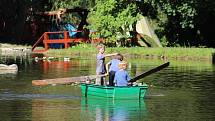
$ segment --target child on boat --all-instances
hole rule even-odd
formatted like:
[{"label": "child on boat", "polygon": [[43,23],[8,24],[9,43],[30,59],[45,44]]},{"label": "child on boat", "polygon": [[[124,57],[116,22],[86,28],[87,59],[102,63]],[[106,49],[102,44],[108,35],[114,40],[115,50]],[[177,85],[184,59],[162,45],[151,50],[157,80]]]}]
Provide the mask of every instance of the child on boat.
[{"label": "child on boat", "polygon": [[120,54],[118,54],[114,56],[113,57],[106,65],[107,72],[109,76],[109,86],[114,86],[114,80],[115,74],[119,69],[119,63],[123,60],[123,56]]},{"label": "child on boat", "polygon": [[114,56],[112,55],[117,55],[117,53],[109,54],[104,54],[105,50],[105,46],[103,44],[99,44],[98,46],[97,44],[98,53],[96,57],[97,62],[96,67],[96,74],[99,75],[100,75],[99,77],[96,78],[96,83],[94,84],[99,85],[103,85],[104,83],[104,78],[105,77],[100,76],[102,75],[106,74],[105,61],[105,57]]},{"label": "child on boat", "polygon": [[126,70],[127,66],[127,62],[123,61],[119,63],[119,70],[115,73],[115,77],[114,80],[115,86],[127,86],[128,85],[128,81],[131,79],[127,71]]}]

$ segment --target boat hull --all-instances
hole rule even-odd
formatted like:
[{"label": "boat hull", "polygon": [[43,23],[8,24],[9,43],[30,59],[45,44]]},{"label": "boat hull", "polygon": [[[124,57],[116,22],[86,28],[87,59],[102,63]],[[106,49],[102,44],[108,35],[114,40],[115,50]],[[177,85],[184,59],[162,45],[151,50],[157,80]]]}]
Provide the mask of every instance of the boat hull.
[{"label": "boat hull", "polygon": [[86,96],[84,97],[94,96],[107,98],[122,99],[137,99],[144,98],[146,92],[148,88],[149,87],[145,84],[141,86],[124,86],[120,87],[110,86],[103,86],[91,84],[83,84],[82,82],[81,87],[82,95]]}]

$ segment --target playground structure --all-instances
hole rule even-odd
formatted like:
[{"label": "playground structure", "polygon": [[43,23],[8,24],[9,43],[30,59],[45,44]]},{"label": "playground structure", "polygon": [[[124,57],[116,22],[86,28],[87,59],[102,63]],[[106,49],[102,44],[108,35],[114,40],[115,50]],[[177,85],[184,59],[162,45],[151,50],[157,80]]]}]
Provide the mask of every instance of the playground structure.
[{"label": "playground structure", "polygon": [[[88,12],[88,10],[84,9],[77,8],[73,9],[61,9],[54,11],[45,12],[41,13],[37,13],[40,15],[44,15],[53,16],[57,25],[55,25],[52,29],[51,27],[51,31],[45,32],[42,34],[40,38],[36,41],[32,47],[32,51],[35,52],[42,52],[46,51],[50,48],[66,48],[70,47],[70,45],[77,43],[96,43],[105,41],[101,38],[92,39],[90,38],[89,37],[90,34],[95,34],[95,32],[90,33],[89,30],[85,29],[83,29],[83,26],[87,24],[86,19]],[[75,27],[73,24],[69,23],[65,23],[63,24],[61,16],[63,14],[69,13],[72,12],[77,12],[82,18],[81,17],[81,21],[78,26],[79,27]],[[38,50],[35,48],[42,44],[40,43],[43,43],[44,47],[44,49],[42,50]],[[63,30],[58,30],[56,26],[60,26],[64,28]]]},{"label": "playground structure", "polygon": [[[75,43],[82,43],[80,42],[87,43],[96,43],[105,41],[101,38],[93,39],[91,39],[87,37],[82,37],[78,38],[80,37],[71,38],[69,35],[69,31],[60,31],[56,32],[44,32],[43,34],[37,41],[33,46],[32,49],[33,52],[40,52],[47,51],[49,48],[54,46],[55,49],[57,45],[57,48],[66,48],[70,47],[70,44]],[[35,49],[42,41],[44,45],[44,48],[46,49],[42,50],[35,50]],[[55,35],[59,37],[60,38],[54,39],[53,40],[51,36],[52,36]],[[84,31],[72,31],[75,32],[80,33]]]}]

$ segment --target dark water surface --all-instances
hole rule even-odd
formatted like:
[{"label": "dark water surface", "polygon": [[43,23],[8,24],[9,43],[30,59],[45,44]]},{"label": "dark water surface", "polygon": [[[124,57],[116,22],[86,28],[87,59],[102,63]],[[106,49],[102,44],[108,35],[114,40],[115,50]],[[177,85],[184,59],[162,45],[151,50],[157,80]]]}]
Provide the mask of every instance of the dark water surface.
[{"label": "dark water surface", "polygon": [[[0,78],[0,120],[4,121],[17,120],[48,121],[80,121],[78,120],[89,121],[140,121],[210,121],[215,120],[215,66],[206,62],[171,62],[169,67],[159,72],[144,78],[142,80],[150,86],[145,98],[142,100],[111,100],[99,98],[85,98],[81,96],[80,90],[80,86],[62,85],[39,87],[35,87],[31,85],[31,80],[66,77],[88,75],[95,74],[95,63],[93,59],[72,59],[68,62],[60,61],[39,61],[37,62],[30,58],[28,59],[24,60],[17,59],[13,61],[19,65],[19,71],[16,73],[4,74],[1,71]],[[162,60],[149,60],[136,58],[134,59],[126,60],[129,62],[128,71],[132,77],[140,73],[164,63]],[[2,64],[6,60],[0,60]]]}]

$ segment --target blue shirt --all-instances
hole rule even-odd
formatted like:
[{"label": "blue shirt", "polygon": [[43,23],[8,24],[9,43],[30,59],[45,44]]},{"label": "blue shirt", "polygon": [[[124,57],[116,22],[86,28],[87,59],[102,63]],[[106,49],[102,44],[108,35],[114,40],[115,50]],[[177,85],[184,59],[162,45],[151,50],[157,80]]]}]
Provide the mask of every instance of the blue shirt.
[{"label": "blue shirt", "polygon": [[117,72],[119,69],[118,64],[119,66],[120,60],[116,59],[112,59],[110,62],[110,67],[109,72],[112,71],[113,71]]},{"label": "blue shirt", "polygon": [[116,72],[115,75],[114,82],[116,86],[127,86],[129,80],[131,79],[127,71],[124,70],[120,70]]},{"label": "blue shirt", "polygon": [[104,74],[106,70],[105,67],[105,58],[104,54],[99,54],[101,53],[97,54],[96,60],[97,58],[96,72],[98,74],[103,73]]}]

